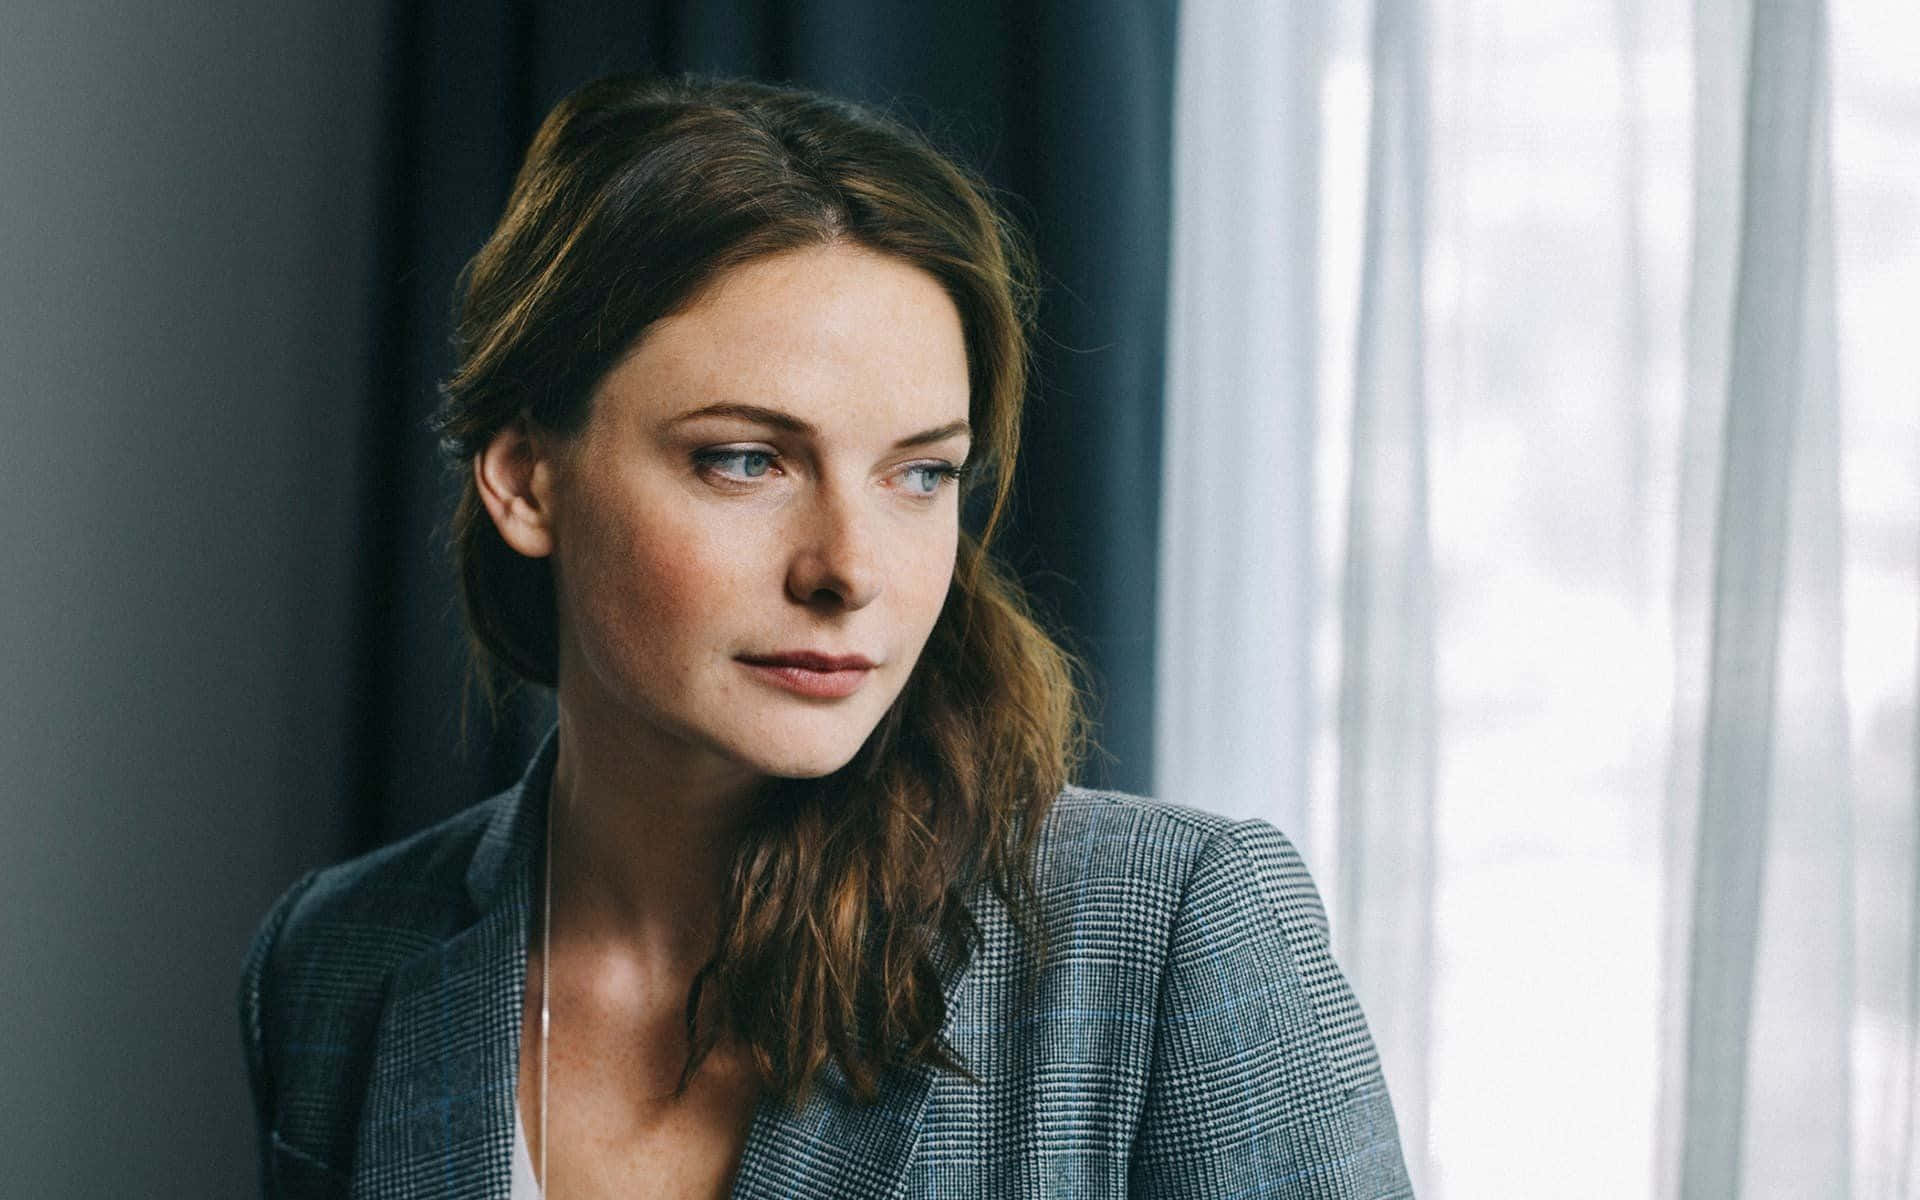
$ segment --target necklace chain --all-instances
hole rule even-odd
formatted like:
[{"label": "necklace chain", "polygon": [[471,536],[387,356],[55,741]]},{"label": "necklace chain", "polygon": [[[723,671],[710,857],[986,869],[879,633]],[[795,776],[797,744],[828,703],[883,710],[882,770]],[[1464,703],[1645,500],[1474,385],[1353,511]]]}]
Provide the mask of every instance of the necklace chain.
[{"label": "necklace chain", "polygon": [[541,986],[540,1039],[540,1086],[539,1123],[540,1143],[539,1182],[542,1196],[546,1197],[548,1133],[547,1127],[551,973],[552,881],[553,801],[549,795],[543,879],[545,895],[542,908],[543,926],[541,949],[542,981]]}]

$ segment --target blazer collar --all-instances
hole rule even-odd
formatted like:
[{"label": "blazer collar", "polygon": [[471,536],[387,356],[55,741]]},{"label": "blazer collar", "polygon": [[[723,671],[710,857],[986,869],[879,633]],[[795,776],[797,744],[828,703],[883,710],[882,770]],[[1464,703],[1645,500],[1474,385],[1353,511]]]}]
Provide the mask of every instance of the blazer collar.
[{"label": "blazer collar", "polygon": [[[473,923],[407,962],[392,980],[376,1039],[374,1067],[362,1120],[351,1193],[357,1200],[434,1198],[508,1200],[530,918],[557,741],[557,727],[549,730],[519,781],[489,803],[493,806],[464,877],[477,916]],[[904,1195],[906,1175],[937,1073],[925,1065],[893,1072],[872,1105],[859,1105],[837,1068],[829,1066],[807,1103],[796,1110],[764,1098],[756,1111],[731,1194],[740,1200],[836,1200]],[[969,963],[959,961],[944,970],[949,1029],[961,997]]]},{"label": "blazer collar", "polygon": [[357,1200],[446,1197],[456,1200],[507,1200],[510,1188],[520,1037],[532,896],[557,745],[557,727],[548,731],[518,782],[483,805],[490,810],[464,875],[465,891],[476,915],[473,922],[409,960],[392,978],[375,1040],[374,1064],[359,1134],[351,1193]]},{"label": "blazer collar", "polygon": [[497,907],[502,886],[511,884],[516,871],[531,874],[535,858],[544,845],[546,811],[558,748],[558,724],[547,730],[518,781],[495,799],[466,873],[467,894],[476,912],[484,914]]}]

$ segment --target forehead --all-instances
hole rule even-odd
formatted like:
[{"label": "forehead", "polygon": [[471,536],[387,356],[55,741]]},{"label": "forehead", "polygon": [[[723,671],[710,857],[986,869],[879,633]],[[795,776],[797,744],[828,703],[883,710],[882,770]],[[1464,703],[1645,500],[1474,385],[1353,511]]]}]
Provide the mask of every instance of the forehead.
[{"label": "forehead", "polygon": [[878,439],[967,417],[969,391],[964,337],[958,311],[935,277],[903,260],[842,242],[758,257],[721,275],[687,308],[654,324],[604,382],[595,403],[611,421],[654,423],[717,402],[746,403],[785,410],[826,432],[871,433]]}]

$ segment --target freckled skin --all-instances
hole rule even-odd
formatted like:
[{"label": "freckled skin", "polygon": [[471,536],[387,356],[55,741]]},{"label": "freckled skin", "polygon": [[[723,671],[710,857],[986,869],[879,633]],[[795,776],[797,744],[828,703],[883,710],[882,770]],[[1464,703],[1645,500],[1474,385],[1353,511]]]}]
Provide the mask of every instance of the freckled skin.
[{"label": "freckled skin", "polygon": [[[945,483],[931,500],[913,494],[922,477],[902,477],[903,465],[964,459],[966,437],[896,451],[898,438],[967,417],[967,366],[959,316],[937,280],[899,260],[842,245],[757,259],[727,274],[697,305],[652,327],[596,393],[591,421],[559,479],[556,568],[563,618],[562,678],[584,675],[601,702],[639,720],[667,753],[718,757],[765,775],[810,776],[829,773],[850,759],[903,686],[944,602],[954,565],[958,527],[956,491]],[[822,702],[775,690],[738,665],[735,655],[797,649],[863,655],[882,664],[852,698]],[[688,454],[711,444],[779,451],[778,464],[751,481],[702,478]],[[661,428],[677,413],[725,401],[791,412],[818,430],[808,438],[726,416]]]},{"label": "freckled skin", "polygon": [[[901,261],[843,244],[771,255],[728,271],[689,309],[655,324],[597,388],[585,429],[558,442],[504,429],[475,465],[482,497],[501,535],[518,553],[552,558],[559,626],[559,747],[553,782],[553,945],[529,948],[517,1098],[534,1158],[550,1136],[551,1195],[724,1196],[743,1151],[758,1087],[737,1047],[723,1043],[677,1100],[669,1095],[685,1061],[684,1004],[693,975],[711,950],[714,913],[737,815],[769,776],[824,776],[849,762],[904,686],[948,595],[958,541],[957,488],[931,471],[966,460],[967,433],[904,448],[900,440],[967,419],[969,393],[963,329],[952,302],[931,275]],[[801,650],[865,657],[880,664],[851,696],[826,701],[772,686],[737,657]],[[548,1126],[539,1127],[538,1022],[545,964],[551,967],[553,1025]],[[805,434],[732,415],[676,419],[716,403],[775,409],[812,427]]]}]

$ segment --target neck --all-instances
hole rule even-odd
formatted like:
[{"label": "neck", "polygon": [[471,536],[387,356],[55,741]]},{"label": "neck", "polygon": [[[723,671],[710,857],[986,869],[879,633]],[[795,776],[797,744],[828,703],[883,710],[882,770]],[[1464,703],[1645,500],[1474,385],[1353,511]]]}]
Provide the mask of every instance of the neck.
[{"label": "neck", "polygon": [[551,802],[554,807],[553,870],[556,883],[555,944],[572,941],[682,970],[697,969],[712,953],[727,876],[745,819],[766,781],[734,763],[644,734],[633,720],[598,720],[562,698]]}]

